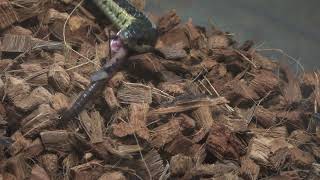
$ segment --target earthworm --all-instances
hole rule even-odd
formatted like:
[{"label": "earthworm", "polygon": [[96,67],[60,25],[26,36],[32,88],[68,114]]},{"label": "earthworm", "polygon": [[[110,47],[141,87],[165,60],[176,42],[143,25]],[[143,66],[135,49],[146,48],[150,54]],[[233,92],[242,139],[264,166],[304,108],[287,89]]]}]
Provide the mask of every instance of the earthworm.
[{"label": "earthworm", "polygon": [[91,82],[87,89],[82,93],[69,109],[63,112],[61,117],[61,121],[63,122],[71,120],[74,117],[79,114],[94,97],[101,92],[106,85],[108,81],[112,78],[115,73],[120,69],[128,54],[128,53],[127,49],[123,47],[124,48],[120,48],[118,52],[113,56],[111,60],[106,63],[101,70],[95,73],[91,78]]}]

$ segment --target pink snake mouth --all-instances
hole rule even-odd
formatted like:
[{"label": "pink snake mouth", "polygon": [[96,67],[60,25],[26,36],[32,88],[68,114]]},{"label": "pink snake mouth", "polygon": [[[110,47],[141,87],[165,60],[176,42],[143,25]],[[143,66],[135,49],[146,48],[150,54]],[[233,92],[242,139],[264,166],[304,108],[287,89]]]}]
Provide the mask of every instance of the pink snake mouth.
[{"label": "pink snake mouth", "polygon": [[112,39],[110,45],[111,51],[115,53],[119,52],[120,49],[123,48],[123,43],[121,39],[119,39],[121,38],[117,36],[113,38]]}]

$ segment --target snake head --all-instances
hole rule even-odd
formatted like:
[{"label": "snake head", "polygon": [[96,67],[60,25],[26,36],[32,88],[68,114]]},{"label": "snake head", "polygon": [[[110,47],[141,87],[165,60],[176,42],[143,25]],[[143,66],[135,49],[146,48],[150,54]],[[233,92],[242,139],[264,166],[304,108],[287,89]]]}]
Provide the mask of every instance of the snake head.
[{"label": "snake head", "polygon": [[117,52],[122,48],[124,47],[124,43],[120,36],[118,35],[119,33],[117,35],[111,38],[110,46],[111,50],[111,51],[116,53]]},{"label": "snake head", "polygon": [[[157,39],[157,35],[158,35],[156,28],[152,26],[151,22],[148,23],[137,20],[131,24],[131,25],[124,29],[120,30],[117,34],[117,35],[122,43],[123,44],[120,45],[125,46],[131,50],[132,50],[139,53],[148,52],[154,45]],[[116,50],[117,47],[117,42],[114,42],[114,46]]]}]

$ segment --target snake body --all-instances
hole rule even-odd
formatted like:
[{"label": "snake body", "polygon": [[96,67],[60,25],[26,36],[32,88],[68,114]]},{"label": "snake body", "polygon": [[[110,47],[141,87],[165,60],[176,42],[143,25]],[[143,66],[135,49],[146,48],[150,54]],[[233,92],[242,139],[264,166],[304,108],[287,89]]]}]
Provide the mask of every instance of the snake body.
[{"label": "snake body", "polygon": [[135,50],[139,52],[144,51],[148,51],[148,48],[152,48],[157,38],[157,31],[155,26],[144,13],[140,11],[136,8],[127,0],[92,0],[100,9],[111,21],[119,30],[118,34],[117,34],[124,43],[126,45],[131,49]]}]

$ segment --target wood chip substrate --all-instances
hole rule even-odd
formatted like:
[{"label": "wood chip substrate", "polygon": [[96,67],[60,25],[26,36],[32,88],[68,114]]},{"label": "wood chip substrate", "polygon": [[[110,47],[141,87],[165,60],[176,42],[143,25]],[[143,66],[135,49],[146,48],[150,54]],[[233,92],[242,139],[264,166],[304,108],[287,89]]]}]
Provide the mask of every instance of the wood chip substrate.
[{"label": "wood chip substrate", "polygon": [[[60,118],[90,84],[90,77],[113,57],[109,47],[111,35],[116,34],[116,29],[91,1],[69,0],[0,0],[0,180],[73,180],[164,180],[168,179],[195,180],[213,179],[218,180],[254,180],[258,179],[277,180],[320,179],[320,116],[317,112],[320,107],[320,72],[307,72],[291,68],[294,60],[285,61],[273,60],[263,55],[263,50],[249,40],[242,44],[235,41],[232,33],[224,32],[211,25],[207,28],[195,25],[192,20],[182,21],[174,10],[170,10],[161,16],[147,13],[158,27],[159,37],[155,47],[158,53],[130,54],[123,66],[106,84],[102,92],[96,95],[78,115],[61,124]],[[148,1],[132,1],[141,10]]]}]

